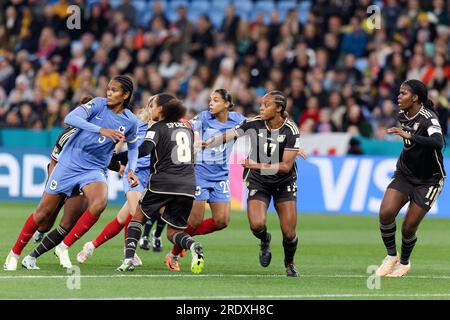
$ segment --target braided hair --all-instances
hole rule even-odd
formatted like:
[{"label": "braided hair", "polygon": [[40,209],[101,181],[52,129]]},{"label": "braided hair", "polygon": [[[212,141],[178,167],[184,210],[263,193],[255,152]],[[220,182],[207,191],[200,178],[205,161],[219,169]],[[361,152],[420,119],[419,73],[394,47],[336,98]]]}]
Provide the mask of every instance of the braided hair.
[{"label": "braided hair", "polygon": [[411,80],[407,80],[402,84],[411,88],[411,92],[415,95],[417,95],[420,103],[427,109],[434,111],[434,107],[433,103],[428,97],[428,90],[425,84],[418,80],[414,79],[409,79]]},{"label": "braided hair", "polygon": [[287,99],[283,92],[274,90],[267,93],[267,94],[272,96],[274,99],[275,103],[277,107],[281,107],[281,116],[286,118],[288,116],[285,110],[286,110],[287,103]]},{"label": "braided hair", "polygon": [[124,92],[128,92],[129,93],[129,97],[128,98],[124,100],[124,104],[125,108],[130,109],[131,109],[130,103],[132,96],[134,88],[132,80],[129,76],[123,75],[119,75],[115,77],[114,76],[113,80],[119,82]]}]

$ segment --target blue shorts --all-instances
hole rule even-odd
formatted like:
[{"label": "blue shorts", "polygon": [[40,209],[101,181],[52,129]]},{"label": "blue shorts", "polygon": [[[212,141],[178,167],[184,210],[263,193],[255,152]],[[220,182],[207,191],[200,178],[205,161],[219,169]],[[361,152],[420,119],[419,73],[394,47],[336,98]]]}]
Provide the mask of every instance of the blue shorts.
[{"label": "blue shorts", "polygon": [[58,163],[53,170],[47,181],[45,188],[45,192],[52,195],[59,194],[64,194],[69,197],[75,192],[82,189],[85,185],[96,182],[102,182],[107,184],[107,173],[102,169],[94,169],[88,170],[69,168]]},{"label": "blue shorts", "polygon": [[130,186],[127,180],[127,176],[125,171],[122,178],[124,192],[126,193],[129,191],[134,191],[143,192],[149,180],[150,170],[149,168],[137,168],[134,174],[138,177],[139,183],[136,187],[132,188]]},{"label": "blue shorts", "polygon": [[197,176],[197,186],[195,196],[195,201],[219,202],[230,202],[230,193],[229,180],[227,179],[223,181],[210,181],[202,179]]}]

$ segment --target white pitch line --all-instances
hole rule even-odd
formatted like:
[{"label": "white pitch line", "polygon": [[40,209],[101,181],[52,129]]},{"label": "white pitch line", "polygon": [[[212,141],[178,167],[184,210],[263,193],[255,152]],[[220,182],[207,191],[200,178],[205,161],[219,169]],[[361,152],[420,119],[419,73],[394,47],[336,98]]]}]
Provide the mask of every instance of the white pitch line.
[{"label": "white pitch line", "polygon": [[[288,278],[283,274],[266,274],[268,275],[260,274],[206,274],[195,275],[189,274],[114,274],[109,275],[79,275],[80,278],[92,279],[99,278],[208,278],[281,278]],[[68,274],[66,275],[8,275],[0,276],[0,280],[23,279],[65,279],[69,276],[75,276],[72,274]],[[347,274],[337,275],[307,275],[302,275],[297,279],[308,278],[337,278],[335,279],[344,278],[368,278],[371,274],[363,275],[362,274],[356,275]],[[450,280],[450,275],[434,276],[419,276],[409,275],[402,279],[425,279]]]},{"label": "white pitch line", "polygon": [[419,293],[413,294],[366,294],[362,293],[360,294],[304,294],[282,295],[229,295],[207,296],[176,296],[154,297],[129,297],[95,298],[91,300],[209,300],[216,299],[220,300],[233,299],[295,299],[326,298],[362,298],[383,297],[387,298],[392,297],[401,297],[405,298],[409,297],[413,298],[428,297],[450,297],[450,293],[423,294]]}]

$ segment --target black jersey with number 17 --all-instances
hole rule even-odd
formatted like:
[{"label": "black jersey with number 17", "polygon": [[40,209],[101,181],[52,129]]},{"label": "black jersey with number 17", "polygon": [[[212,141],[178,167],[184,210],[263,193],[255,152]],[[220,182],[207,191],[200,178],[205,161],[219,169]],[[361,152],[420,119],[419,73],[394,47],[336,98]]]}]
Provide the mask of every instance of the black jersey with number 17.
[{"label": "black jersey with number 17", "polygon": [[150,175],[148,188],[151,192],[155,193],[195,197],[196,183],[194,169],[194,135],[193,131],[189,125],[183,122],[169,122],[161,121],[153,124],[148,130],[145,139],[155,144],[151,154]]},{"label": "black jersey with number 17", "polygon": [[[249,159],[258,163],[275,164],[282,162],[282,158],[285,150],[290,150],[298,152],[300,145],[300,138],[299,131],[295,123],[289,119],[285,119],[284,123],[277,129],[270,129],[264,120],[258,116],[252,119],[247,120],[235,128],[237,136],[250,136],[251,150],[249,155]],[[289,173],[270,172],[266,170],[244,170],[244,180],[253,179],[261,183],[269,185],[282,185],[296,180],[297,176],[297,171],[295,162]]]},{"label": "black jersey with number 17", "polygon": [[[413,183],[419,184],[428,183],[434,183],[445,177],[445,172],[443,162],[443,158],[441,150],[418,144],[410,139],[403,139],[404,143],[404,147],[397,163],[397,170],[407,177]],[[422,107],[416,115],[410,118],[401,110],[399,113],[399,121],[402,126],[403,130],[417,136],[428,137],[434,134],[442,134],[441,128],[437,116],[431,111]]]}]

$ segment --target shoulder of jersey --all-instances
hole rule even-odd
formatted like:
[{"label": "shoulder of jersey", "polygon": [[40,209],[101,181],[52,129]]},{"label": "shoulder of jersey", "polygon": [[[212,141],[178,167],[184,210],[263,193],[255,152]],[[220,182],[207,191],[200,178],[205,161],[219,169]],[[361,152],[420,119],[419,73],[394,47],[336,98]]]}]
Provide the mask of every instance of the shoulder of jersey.
[{"label": "shoulder of jersey", "polygon": [[190,121],[184,118],[181,118],[180,121],[181,122],[187,125],[189,129],[193,130],[192,124],[189,122]]},{"label": "shoulder of jersey", "polygon": [[229,118],[234,121],[241,122],[246,119],[242,114],[234,111],[233,111],[229,113]]},{"label": "shoulder of jersey", "polygon": [[418,112],[425,118],[428,119],[434,118],[438,118],[437,117],[434,113],[433,111],[423,108]]},{"label": "shoulder of jersey", "polygon": [[291,119],[286,119],[285,125],[291,130],[294,135],[300,134],[298,127]]}]

